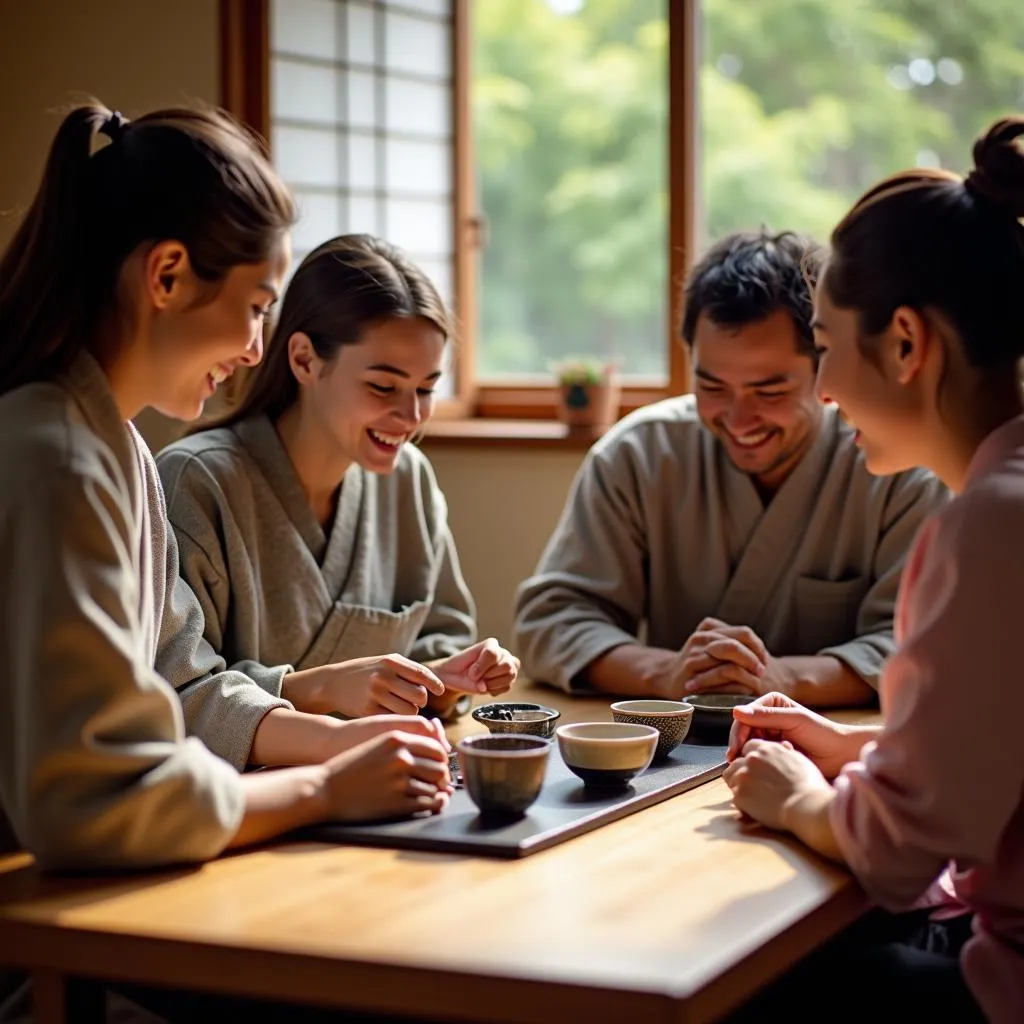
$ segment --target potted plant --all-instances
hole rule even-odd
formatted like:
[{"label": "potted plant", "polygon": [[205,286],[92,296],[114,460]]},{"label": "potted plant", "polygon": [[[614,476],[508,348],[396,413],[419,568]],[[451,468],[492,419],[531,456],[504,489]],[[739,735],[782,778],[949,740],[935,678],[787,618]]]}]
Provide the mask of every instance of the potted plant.
[{"label": "potted plant", "polygon": [[620,388],[615,365],[592,357],[574,357],[557,364],[555,370],[558,387],[558,406],[560,419],[571,427],[590,427],[611,425],[617,418],[620,394]]}]

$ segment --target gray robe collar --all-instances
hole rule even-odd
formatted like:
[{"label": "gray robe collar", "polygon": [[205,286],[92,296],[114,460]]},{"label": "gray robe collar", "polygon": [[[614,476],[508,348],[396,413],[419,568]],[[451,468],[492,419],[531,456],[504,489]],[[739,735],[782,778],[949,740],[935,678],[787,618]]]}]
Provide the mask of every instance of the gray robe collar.
[{"label": "gray robe collar", "polygon": [[716,615],[729,623],[754,622],[771,594],[764,589],[765,579],[777,579],[783,568],[795,555],[811,510],[833,458],[843,426],[835,408],[826,405],[818,434],[810,448],[765,508],[751,478],[734,466],[720,443],[708,431],[707,436],[716,449],[714,456],[723,486],[723,507],[737,536],[743,539],[740,554]]},{"label": "gray robe collar", "polygon": [[355,463],[346,473],[340,491],[335,517],[328,537],[314,515],[290,458],[273,424],[264,414],[241,421],[231,428],[265,478],[286,516],[291,520],[322,577],[332,600],[336,599],[343,589],[351,567],[358,540],[357,533],[363,490],[363,470]]},{"label": "gray robe collar", "polygon": [[84,350],[75,357],[68,369],[56,377],[55,384],[70,393],[90,429],[109,447],[126,477],[130,480],[135,474],[138,463],[137,434],[133,426],[122,418],[106,375],[95,358]]}]

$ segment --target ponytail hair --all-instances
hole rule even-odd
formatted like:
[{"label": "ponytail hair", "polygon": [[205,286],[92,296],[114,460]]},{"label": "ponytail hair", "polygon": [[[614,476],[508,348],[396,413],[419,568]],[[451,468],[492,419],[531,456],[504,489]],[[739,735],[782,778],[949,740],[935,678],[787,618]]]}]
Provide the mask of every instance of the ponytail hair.
[{"label": "ponytail hair", "polygon": [[948,171],[921,169],[902,172],[879,183],[861,197],[831,235],[831,256],[822,282],[833,304],[858,313],[861,348],[870,359],[875,351],[873,340],[888,327],[898,306],[938,311],[956,331],[969,364],[980,370],[1011,368],[1024,353],[1021,297],[1024,292],[1024,144],[1024,117],[1016,116],[996,121],[973,147],[974,168],[963,178]]},{"label": "ponytail hair", "polygon": [[[258,139],[220,110],[176,108],[154,112],[130,122],[94,101],[71,110],[60,126],[47,157],[43,179],[32,204],[0,260],[0,393],[65,370],[82,348],[95,352],[97,319],[116,307],[120,270],[127,257],[141,244],[175,239],[186,247],[194,273],[203,281],[216,286],[236,265],[258,263],[268,258],[296,217],[292,198],[262,153]],[[102,135],[108,143],[96,148]]]}]

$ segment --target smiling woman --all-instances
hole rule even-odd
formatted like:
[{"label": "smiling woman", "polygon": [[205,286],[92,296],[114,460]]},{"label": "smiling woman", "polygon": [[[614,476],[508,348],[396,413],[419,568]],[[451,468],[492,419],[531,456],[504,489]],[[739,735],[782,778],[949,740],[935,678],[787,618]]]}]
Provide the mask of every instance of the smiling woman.
[{"label": "smiling woman", "polygon": [[207,637],[214,647],[242,659],[295,665],[298,671],[285,676],[279,692],[303,710],[360,716],[382,712],[415,712],[426,706],[443,716],[466,704],[468,692],[504,692],[515,678],[519,663],[493,640],[475,643],[474,607],[458,566],[444,499],[427,459],[410,443],[431,414],[450,329],[448,313],[427,277],[397,249],[369,235],[348,235],[324,243],[302,262],[291,281],[266,359],[237,410],[217,427],[202,431],[162,452],[159,463],[182,553],[183,572],[204,605]]}]

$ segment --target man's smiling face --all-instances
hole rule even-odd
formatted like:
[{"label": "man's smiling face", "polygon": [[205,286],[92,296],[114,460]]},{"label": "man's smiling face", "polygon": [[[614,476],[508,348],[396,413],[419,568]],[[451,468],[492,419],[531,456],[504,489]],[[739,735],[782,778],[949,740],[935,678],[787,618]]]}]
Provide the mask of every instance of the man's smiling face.
[{"label": "man's smiling face", "polygon": [[798,333],[789,312],[780,309],[758,321],[738,327],[718,325],[703,314],[697,322],[693,343],[697,408],[702,421],[721,443],[735,467],[756,479],[764,490],[777,490],[813,443],[821,426],[823,407],[815,392],[815,367],[811,358],[798,350]]}]

